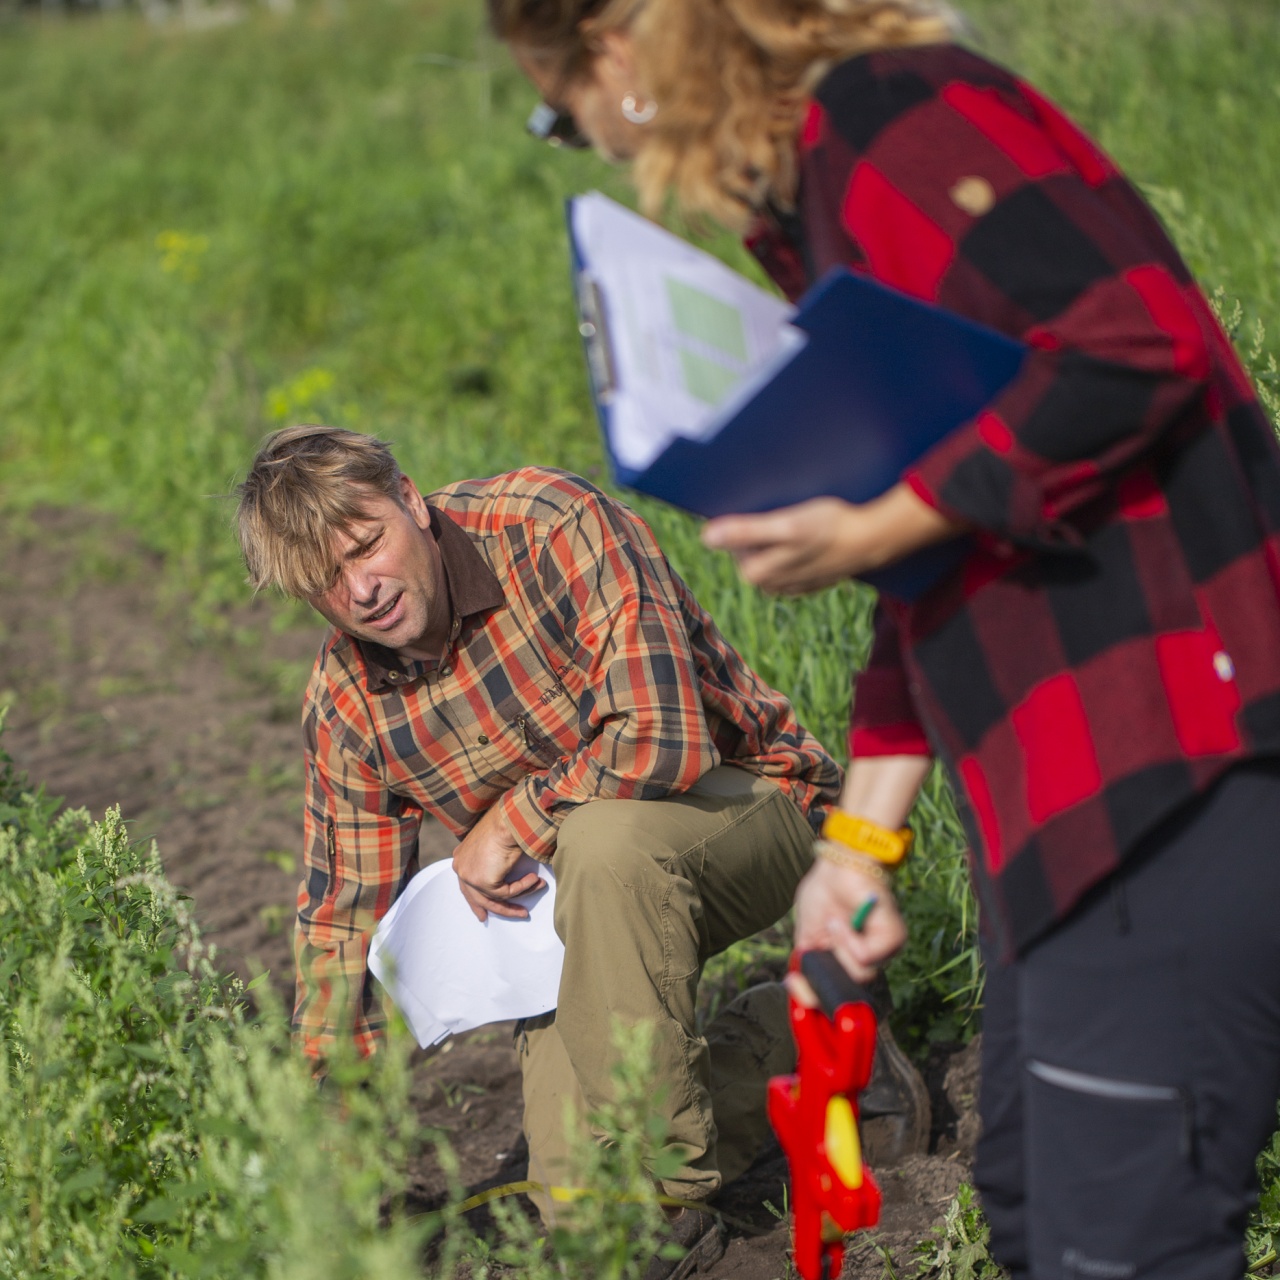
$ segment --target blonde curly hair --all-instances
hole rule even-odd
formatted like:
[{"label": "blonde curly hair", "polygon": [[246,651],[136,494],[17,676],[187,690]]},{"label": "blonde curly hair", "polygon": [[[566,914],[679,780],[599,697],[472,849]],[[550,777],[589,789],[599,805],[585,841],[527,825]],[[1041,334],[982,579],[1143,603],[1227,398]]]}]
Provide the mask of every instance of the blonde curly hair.
[{"label": "blonde curly hair", "polygon": [[564,84],[588,73],[598,38],[605,32],[624,29],[633,39],[640,89],[659,106],[656,117],[644,130],[632,171],[644,212],[656,216],[670,191],[685,213],[706,214],[734,230],[743,231],[768,202],[790,208],[796,185],[795,143],[809,95],[834,63],[872,50],[940,42],[954,38],[960,22],[945,0],[488,0],[494,34],[544,62]]}]

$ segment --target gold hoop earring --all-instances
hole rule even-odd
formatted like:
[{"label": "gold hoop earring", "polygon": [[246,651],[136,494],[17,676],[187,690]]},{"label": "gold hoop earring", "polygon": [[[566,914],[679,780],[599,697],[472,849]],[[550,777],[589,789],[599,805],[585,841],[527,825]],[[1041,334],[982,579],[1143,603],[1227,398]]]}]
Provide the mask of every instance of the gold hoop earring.
[{"label": "gold hoop earring", "polygon": [[658,108],[656,101],[650,101],[642,108],[637,108],[637,96],[634,92],[630,92],[622,98],[621,110],[625,119],[631,123],[638,125],[648,124],[656,115]]}]

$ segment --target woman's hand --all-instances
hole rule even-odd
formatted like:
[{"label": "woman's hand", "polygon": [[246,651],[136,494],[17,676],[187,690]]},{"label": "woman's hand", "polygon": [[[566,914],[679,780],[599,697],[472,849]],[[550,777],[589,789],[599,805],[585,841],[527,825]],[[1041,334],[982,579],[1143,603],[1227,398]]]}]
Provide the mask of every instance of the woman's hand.
[{"label": "woman's hand", "polygon": [[[820,857],[799,885],[795,896],[797,949],[827,949],[833,951],[844,968],[859,982],[865,982],[903,946],[908,934],[890,888],[879,879]],[[853,759],[847,774],[839,803],[843,810],[895,831],[902,827],[933,762],[928,756],[904,755]],[[872,894],[877,898],[858,933],[852,928],[851,920]]]},{"label": "woman's hand", "polygon": [[916,550],[959,534],[965,529],[919,498],[907,485],[901,483],[870,503],[854,505],[837,498],[823,497],[763,514],[722,516],[708,522],[701,533],[706,547],[729,550],[737,559],[744,579],[772,594],[799,594],[814,591],[846,578],[879,568]]},{"label": "woman's hand", "polygon": [[[795,943],[797,950],[829,949],[855,980],[865,983],[906,943],[907,931],[891,892],[878,880],[820,857],[798,886],[795,901],[796,916]],[[877,898],[859,933],[852,929],[850,920],[872,894]]]}]

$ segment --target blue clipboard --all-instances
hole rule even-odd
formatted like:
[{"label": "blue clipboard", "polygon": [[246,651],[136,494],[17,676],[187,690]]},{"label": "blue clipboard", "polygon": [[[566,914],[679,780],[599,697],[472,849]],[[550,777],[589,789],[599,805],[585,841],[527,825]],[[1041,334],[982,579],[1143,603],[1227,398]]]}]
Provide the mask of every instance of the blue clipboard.
[{"label": "blue clipboard", "polygon": [[[571,223],[570,240],[588,371],[606,450],[617,482],[701,516],[761,512],[823,495],[863,503],[893,487],[907,467],[988,404],[1017,375],[1026,352],[1024,343],[843,268],[832,269],[804,295],[792,323],[805,332],[807,344],[712,437],[701,442],[678,437],[642,472],[620,465],[610,448],[609,403],[614,377],[605,313],[574,244]],[[962,561],[971,545],[965,537],[924,550],[863,578],[884,592],[909,601],[916,598]]]}]

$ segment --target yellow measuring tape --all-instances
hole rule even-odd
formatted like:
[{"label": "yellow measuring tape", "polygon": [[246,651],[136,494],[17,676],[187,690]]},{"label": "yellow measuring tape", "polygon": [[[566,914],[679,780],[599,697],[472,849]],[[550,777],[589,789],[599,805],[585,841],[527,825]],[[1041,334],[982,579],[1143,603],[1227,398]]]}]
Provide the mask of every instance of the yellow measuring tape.
[{"label": "yellow measuring tape", "polygon": [[516,1194],[534,1192],[546,1192],[553,1201],[570,1202],[587,1193],[574,1189],[555,1186],[548,1188],[543,1184],[532,1181],[521,1181],[501,1185],[472,1196],[461,1202],[457,1207],[457,1212],[466,1212],[497,1199]]},{"label": "yellow measuring tape", "polygon": [[[533,1181],[521,1181],[501,1185],[476,1194],[466,1199],[456,1206],[456,1212],[465,1213],[494,1200],[521,1193],[540,1192],[546,1193],[551,1200],[562,1203],[569,1203],[593,1193],[586,1190],[556,1186],[548,1187],[541,1183]],[[754,1234],[769,1234],[769,1230],[762,1229],[750,1223],[709,1207],[703,1202],[696,1202],[659,1194],[657,1201],[661,1206],[685,1208],[711,1213],[736,1226]],[[643,1197],[634,1195],[609,1197],[620,1201],[639,1203]]]}]

